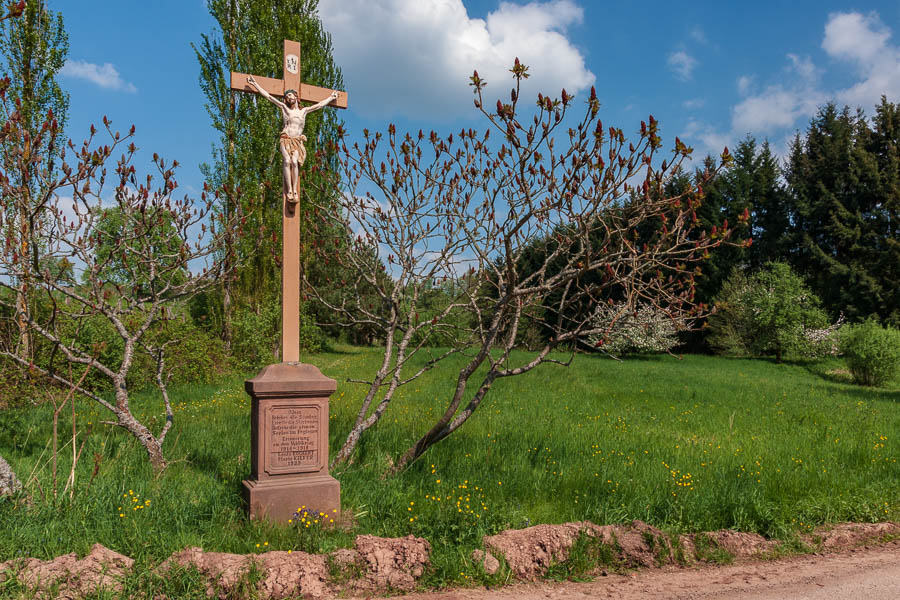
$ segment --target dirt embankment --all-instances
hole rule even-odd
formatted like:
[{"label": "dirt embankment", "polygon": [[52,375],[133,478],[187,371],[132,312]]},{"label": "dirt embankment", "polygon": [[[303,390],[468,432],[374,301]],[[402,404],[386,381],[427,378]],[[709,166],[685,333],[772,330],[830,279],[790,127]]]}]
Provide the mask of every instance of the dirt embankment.
[{"label": "dirt embankment", "polygon": [[[738,583],[733,592],[752,580],[766,581],[771,570],[781,574],[785,585],[797,581],[793,567],[780,568],[772,561],[749,563],[748,559],[769,557],[778,551],[780,543],[752,534],[724,530],[674,538],[639,520],[630,524],[600,526],[587,522],[535,526],[520,530],[509,530],[484,538],[484,549],[473,553],[472,563],[491,575],[507,567],[510,580],[535,581],[563,565],[581,560],[581,576],[598,576],[596,581],[585,584],[541,584],[534,590],[541,590],[539,597],[561,598],[584,596],[578,585],[587,585],[591,596],[627,598],[713,598],[717,584],[728,592],[729,579]],[[353,547],[324,555],[279,551],[248,555],[208,552],[192,547],[173,554],[156,569],[162,575],[174,569],[194,569],[205,578],[209,596],[230,597],[251,585],[258,598],[277,599],[298,597],[319,599],[342,595],[408,592],[417,588],[417,581],[429,568],[430,543],[418,537],[383,538],[358,535]],[[0,563],[0,583],[12,576],[42,597],[77,598],[104,589],[119,590],[132,569],[133,560],[96,544],[84,559],[70,553],[46,562],[28,557]],[[835,552],[858,548],[864,544],[900,537],[900,525],[894,523],[846,524],[820,529],[800,540],[816,552]],[[515,586],[494,591],[470,589],[416,597],[453,598],[529,597],[528,589]],[[819,556],[794,558],[812,578]],[[900,541],[894,541],[882,547],[899,564]],[[695,568],[699,565],[726,560],[737,560],[735,567]],[[896,580],[900,586],[900,568]]]}]

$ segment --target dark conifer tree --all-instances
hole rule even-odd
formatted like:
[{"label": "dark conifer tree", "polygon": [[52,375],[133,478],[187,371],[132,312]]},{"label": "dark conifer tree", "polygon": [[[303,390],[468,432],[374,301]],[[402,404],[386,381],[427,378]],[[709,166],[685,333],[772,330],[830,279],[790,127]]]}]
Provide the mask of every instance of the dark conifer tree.
[{"label": "dark conifer tree", "polygon": [[788,259],[807,280],[833,316],[843,312],[851,321],[882,312],[887,307],[884,283],[876,269],[881,256],[880,247],[884,238],[877,233],[880,211],[876,190],[879,179],[878,159],[868,150],[872,144],[872,133],[861,110],[853,112],[847,107],[839,111],[834,104],[828,104],[812,119],[805,139],[797,137],[793,143],[786,173],[791,231],[788,237]]},{"label": "dark conifer tree", "polygon": [[790,227],[790,218],[786,202],[786,193],[777,157],[772,152],[767,140],[755,148],[751,164],[750,186],[747,193],[748,205],[750,212],[750,234],[752,241],[747,257],[751,268],[757,270],[770,261],[780,260],[786,252],[786,245]]},{"label": "dark conifer tree", "polygon": [[879,316],[895,326],[900,326],[900,105],[891,103],[884,96],[876,109],[869,149],[877,164],[877,177],[874,183],[872,226],[873,231],[871,242],[874,248],[872,271],[880,278],[882,290],[880,305],[875,308]]}]

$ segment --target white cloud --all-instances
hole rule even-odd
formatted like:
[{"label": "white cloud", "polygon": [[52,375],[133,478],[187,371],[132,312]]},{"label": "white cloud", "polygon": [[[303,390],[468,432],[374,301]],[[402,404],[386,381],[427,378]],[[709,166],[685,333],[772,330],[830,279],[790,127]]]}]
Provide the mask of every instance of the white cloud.
[{"label": "white cloud", "polygon": [[900,48],[890,43],[891,31],[885,27],[876,13],[865,15],[858,13],[836,13],[830,15],[825,31],[822,47],[830,57],[853,64],[862,80],[852,86],[837,93],[837,97],[845,103],[867,107],[877,104],[882,94],[896,100],[900,94]]},{"label": "white cloud", "polygon": [[877,14],[863,15],[859,13],[834,13],[829,16],[829,20],[825,28],[825,36],[822,43],[822,48],[832,57],[854,60],[862,64],[871,64],[885,48],[890,37],[890,33],[881,22]]},{"label": "white cloud", "polygon": [[731,142],[732,138],[730,134],[720,132],[708,124],[694,119],[690,119],[680,137],[691,141],[690,145],[694,146],[694,152],[692,156],[693,161],[697,162],[701,161],[708,155],[718,157],[726,146]]},{"label": "white cloud", "polygon": [[690,37],[700,44],[708,44],[708,39],[703,29],[697,24],[690,32]]},{"label": "white cloud", "polygon": [[333,38],[336,62],[341,65],[353,108],[365,115],[379,117],[400,114],[413,117],[444,117],[448,120],[471,113],[473,94],[468,79],[476,69],[487,82],[486,97],[506,99],[513,82],[508,71],[516,57],[529,66],[531,77],[522,87],[526,98],[541,92],[556,96],[563,87],[570,93],[584,91],[595,82],[595,76],[586,68],[584,55],[566,38],[566,27],[581,23],[584,11],[572,0],[554,0],[524,4],[503,2],[484,19],[470,18],[461,0],[345,0],[319,4],[320,16]]},{"label": "white cloud", "polygon": [[821,70],[817,68],[809,57],[801,57],[790,52],[786,57],[790,60],[791,64],[787,69],[788,74],[796,76],[806,82],[813,83],[818,79]]},{"label": "white cloud", "polygon": [[790,89],[777,84],[767,88],[760,94],[748,97],[732,109],[732,129],[736,132],[750,133],[757,136],[768,135],[779,129],[793,126],[799,119],[813,115],[819,106],[827,99],[822,93],[812,89],[801,88]]},{"label": "white cloud", "polygon": [[92,82],[102,88],[118,91],[124,91],[130,93],[134,93],[138,90],[132,83],[124,81],[115,67],[110,63],[106,63],[99,65],[83,61],[68,59],[60,72],[63,75]]},{"label": "white cloud", "polygon": [[703,149],[704,153],[694,153],[702,157],[707,152],[717,155],[724,143],[734,144],[748,133],[758,138],[774,140],[772,148],[776,154],[784,156],[796,131],[802,128],[824,103],[832,99],[854,106],[862,106],[870,115],[883,94],[895,102],[900,96],[900,46],[891,43],[892,31],[882,23],[877,13],[846,12],[830,14],[826,23],[821,47],[831,59],[850,64],[855,70],[858,81],[845,89],[826,89],[822,84],[824,70],[816,65],[810,57],[792,53],[786,54],[785,68],[768,84],[759,91],[753,75],[740,76],[736,81],[737,91],[743,98],[732,109],[730,128],[722,128],[698,121],[691,121],[681,137]]},{"label": "white cloud", "polygon": [[693,72],[697,65],[697,60],[685,51],[682,50],[670,53],[667,59],[667,65],[679,79],[686,81],[692,78]]},{"label": "white cloud", "polygon": [[[788,64],[785,69],[785,82],[769,85],[762,92],[748,96],[732,108],[732,130],[738,137],[749,133],[756,136],[768,136],[780,129],[793,127],[799,119],[811,117],[820,105],[828,99],[825,93],[818,89],[817,83],[819,71],[809,58],[788,54]],[[738,79],[738,89],[746,94],[749,89],[752,80],[746,77]]]},{"label": "white cloud", "polygon": [[706,100],[703,98],[692,98],[694,99],[689,99],[683,102],[683,107],[687,109],[697,109],[701,108],[706,105]]},{"label": "white cloud", "polygon": [[[765,138],[788,139],[799,121],[811,117],[829,97],[817,85],[820,71],[809,58],[788,53],[786,65],[782,72],[783,81],[770,84],[760,91],[754,92],[755,77],[751,75],[740,76],[736,81],[737,92],[744,98],[732,107],[730,128],[722,128],[697,120],[690,120],[680,137],[695,146],[694,160],[703,159],[707,154],[718,157],[725,145],[733,147],[748,134],[760,139]],[[786,140],[776,144],[773,150],[784,151],[787,147]]]}]

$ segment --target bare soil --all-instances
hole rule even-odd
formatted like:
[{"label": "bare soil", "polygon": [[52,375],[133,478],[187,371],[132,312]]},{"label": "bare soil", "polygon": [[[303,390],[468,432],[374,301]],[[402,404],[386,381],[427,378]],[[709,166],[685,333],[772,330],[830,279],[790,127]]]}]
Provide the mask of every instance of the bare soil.
[{"label": "bare soil", "polygon": [[[630,524],[600,526],[587,522],[535,526],[521,530],[509,530],[484,538],[484,550],[473,555],[473,562],[497,570],[501,558],[508,567],[508,582],[524,581],[496,589],[472,588],[410,595],[409,599],[434,600],[509,598],[560,600],[585,597],[642,598],[760,598],[843,598],[865,589],[867,600],[900,599],[900,525],[893,523],[858,524],[846,523],[820,529],[800,540],[816,553],[773,560],[779,553],[779,543],[754,534],[720,530],[673,539],[645,522],[635,521]],[[328,556],[279,551],[248,555],[208,552],[192,547],[173,554],[156,569],[162,574],[175,567],[194,567],[206,578],[208,595],[223,598],[242,595],[252,576],[255,596],[261,599],[306,598],[321,599],[335,596],[393,594],[412,591],[429,567],[430,543],[420,537],[388,538],[358,536],[352,549],[341,549]],[[131,573],[132,559],[97,545],[82,559],[71,553],[48,561],[26,558],[0,563],[0,583],[12,575],[33,589],[36,597],[79,598],[101,589],[121,589],[121,581]],[[598,565],[592,581],[584,583],[549,583],[541,579],[553,566],[567,561],[576,542],[590,538],[608,548],[615,568]],[[734,559],[735,565],[721,566],[704,562],[717,555]]]},{"label": "bare soil", "polygon": [[701,564],[686,568],[668,567],[601,576],[589,582],[521,583],[495,589],[473,588],[407,595],[404,600],[580,600],[588,598],[614,598],[618,600],[838,600],[863,597],[867,600],[895,600],[900,597],[900,539],[888,543],[829,552],[772,560],[746,560],[725,566]]}]

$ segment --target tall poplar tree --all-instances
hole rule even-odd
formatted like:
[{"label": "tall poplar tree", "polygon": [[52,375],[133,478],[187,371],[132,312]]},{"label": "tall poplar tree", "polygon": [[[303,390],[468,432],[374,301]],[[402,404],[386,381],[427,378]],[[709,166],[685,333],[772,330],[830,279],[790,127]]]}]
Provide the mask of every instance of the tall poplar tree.
[{"label": "tall poplar tree", "polygon": [[[223,282],[222,297],[223,320],[226,342],[231,342],[231,321],[235,305],[244,305],[258,313],[265,302],[277,299],[281,283],[278,261],[280,256],[282,168],[277,142],[282,125],[280,113],[268,103],[230,90],[230,71],[237,71],[279,78],[282,74],[283,39],[292,39],[301,42],[301,76],[304,83],[335,89],[343,88],[342,74],[332,59],[331,37],[323,28],[317,14],[318,0],[207,0],[208,8],[219,27],[213,33],[201,36],[201,41],[194,47],[200,66],[200,84],[209,99],[207,106],[213,125],[221,134],[214,146],[212,161],[202,166],[205,177],[226,189],[220,200],[220,209],[227,214],[242,210],[249,214],[243,228],[246,237],[230,240],[226,251],[230,260],[240,265],[234,278]],[[301,185],[308,189],[316,175],[310,166],[317,151],[327,152],[327,141],[336,139],[339,121],[332,111],[318,111],[308,115],[305,128],[309,158],[301,176]],[[304,256],[308,259],[311,234],[307,203],[300,202],[303,213],[301,243],[306,245]]]},{"label": "tall poplar tree", "polygon": [[[16,251],[25,268],[25,274],[17,284],[17,307],[20,336],[18,354],[23,357],[32,358],[33,348],[26,324],[27,316],[32,309],[29,277],[38,262],[40,249],[28,243],[32,232],[41,227],[42,209],[47,200],[44,196],[42,183],[56,166],[54,159],[57,150],[52,143],[31,143],[41,138],[38,131],[48,115],[57,122],[60,128],[64,127],[69,98],[56,81],[56,77],[65,62],[68,51],[68,37],[64,29],[62,16],[50,10],[45,0],[29,0],[24,6],[24,12],[17,18],[5,20],[0,24],[0,58],[3,62],[2,69],[9,81],[5,93],[17,107],[15,118],[19,119],[23,130],[27,133],[24,146],[20,150],[24,155],[24,160],[9,162],[4,171],[18,193],[2,198],[2,209],[6,217],[5,222],[16,230],[9,233],[9,239],[16,239]],[[11,169],[13,163],[24,166]]]}]

